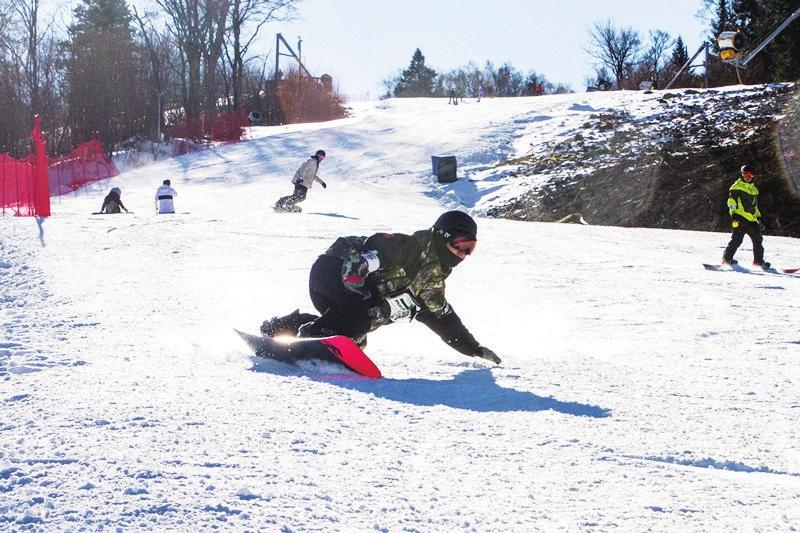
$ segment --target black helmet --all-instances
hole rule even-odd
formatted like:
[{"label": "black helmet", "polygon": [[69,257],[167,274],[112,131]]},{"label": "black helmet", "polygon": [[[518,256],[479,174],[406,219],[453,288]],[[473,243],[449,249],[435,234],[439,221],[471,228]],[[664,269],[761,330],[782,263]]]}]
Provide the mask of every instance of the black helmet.
[{"label": "black helmet", "polygon": [[320,149],[316,151],[315,156],[319,156],[326,157],[326,155],[325,151]]},{"label": "black helmet", "polygon": [[171,181],[169,179],[165,179],[164,181],[163,179],[163,185],[169,186],[171,185]]},{"label": "black helmet", "polygon": [[453,210],[440,215],[433,226],[433,230],[443,236],[447,241],[458,235],[467,235],[477,240],[477,225],[474,219],[468,214],[461,211]]},{"label": "black helmet", "polygon": [[746,164],[741,167],[740,172],[742,174],[747,173],[753,174],[754,172],[753,168],[750,164]]}]

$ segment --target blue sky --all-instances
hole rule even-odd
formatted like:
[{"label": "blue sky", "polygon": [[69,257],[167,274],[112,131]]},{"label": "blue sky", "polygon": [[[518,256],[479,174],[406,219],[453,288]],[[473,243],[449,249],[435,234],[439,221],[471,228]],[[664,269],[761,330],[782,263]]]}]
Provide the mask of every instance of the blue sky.
[{"label": "blue sky", "polygon": [[279,31],[294,48],[299,35],[302,39],[303,58],[313,75],[331,74],[342,93],[376,98],[383,91],[380,80],[408,65],[415,48],[419,47],[425,56],[427,65],[439,71],[447,71],[474,61],[480,65],[489,59],[497,65],[507,61],[522,71],[533,69],[543,74],[551,81],[569,83],[575,91],[585,89],[584,78],[592,72],[593,59],[583,50],[589,43],[587,28],[594,22],[609,19],[622,26],[631,26],[646,37],[648,30],[660,29],[674,36],[682,35],[691,55],[700,45],[706,26],[697,16],[703,4],[702,0],[459,0],[403,0],[399,2],[383,0],[304,0],[299,6],[299,19],[292,23],[273,24],[264,28],[264,51],[274,52],[274,34]]}]

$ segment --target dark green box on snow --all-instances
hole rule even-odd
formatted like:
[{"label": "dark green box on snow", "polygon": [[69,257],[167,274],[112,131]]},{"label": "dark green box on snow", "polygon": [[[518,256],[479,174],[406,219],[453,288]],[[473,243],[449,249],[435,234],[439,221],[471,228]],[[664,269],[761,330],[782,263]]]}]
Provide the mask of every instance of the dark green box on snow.
[{"label": "dark green box on snow", "polygon": [[438,179],[439,183],[451,183],[457,181],[457,165],[455,156],[432,156],[432,161],[433,173]]}]

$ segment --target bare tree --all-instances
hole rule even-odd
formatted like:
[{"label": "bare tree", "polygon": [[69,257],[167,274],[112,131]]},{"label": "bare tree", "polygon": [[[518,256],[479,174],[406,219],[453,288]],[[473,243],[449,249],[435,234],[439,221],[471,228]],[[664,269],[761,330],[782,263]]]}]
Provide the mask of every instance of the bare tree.
[{"label": "bare tree", "polygon": [[[5,0],[4,10],[5,14],[0,16],[0,41],[0,45],[10,54],[17,65],[21,66],[27,91],[31,117],[41,112],[40,105],[40,87],[41,83],[39,63],[39,48],[43,38],[49,30],[49,24],[44,28],[40,28],[39,16],[40,0]],[[14,22],[18,30],[18,40],[13,38],[11,29]]]},{"label": "bare tree", "polygon": [[584,50],[611,70],[615,75],[618,89],[621,89],[628,73],[635,62],[641,46],[641,42],[638,32],[629,27],[625,28],[617,28],[611,20],[597,22],[588,30],[591,41],[590,46]]},{"label": "bare tree", "polygon": [[642,63],[656,87],[662,87],[662,75],[669,60],[666,56],[669,49],[673,46],[674,42],[669,34],[661,30],[649,31],[650,38],[650,42],[648,47],[643,54]]},{"label": "bare tree", "polygon": [[227,39],[229,44],[225,51],[227,60],[231,70],[231,81],[233,97],[233,106],[236,110],[242,106],[244,67],[248,50],[263,26],[269,21],[283,21],[293,19],[296,11],[296,4],[301,0],[231,0],[230,28]]},{"label": "bare tree", "polygon": [[187,117],[196,117],[203,110],[210,116],[216,110],[217,94],[217,67],[223,52],[223,45],[230,12],[231,0],[155,0],[169,18],[168,26],[176,41],[186,62],[186,94],[184,106]]},{"label": "bare tree", "polygon": [[195,117],[199,115],[201,107],[201,67],[202,63],[204,34],[203,29],[204,23],[200,0],[155,0],[172,21],[167,24],[180,49],[186,70],[184,74],[185,91],[183,105],[185,114],[190,117]]},{"label": "bare tree", "polygon": [[150,99],[150,116],[147,123],[152,129],[151,133],[156,142],[160,142],[160,132],[164,131],[163,113],[168,104],[170,97],[178,94],[185,95],[185,83],[178,83],[172,73],[177,73],[177,78],[182,82],[184,72],[179,69],[185,69],[183,62],[175,59],[180,55],[180,49],[176,50],[175,44],[168,32],[159,32],[152,23],[153,13],[146,13],[142,15],[132,6],[132,14],[138,25],[142,43],[150,65],[150,88],[152,92]]},{"label": "bare tree", "polygon": [[394,73],[386,76],[380,82],[385,91],[384,95],[381,96],[381,99],[390,98],[393,96],[394,89],[398,84],[403,70],[399,70]]},{"label": "bare tree", "polygon": [[230,4],[230,0],[205,0],[205,5],[203,21],[203,43],[202,52],[204,63],[203,93],[204,97],[204,108],[207,117],[213,117],[217,104],[217,74],[218,64],[223,52],[225,33]]}]

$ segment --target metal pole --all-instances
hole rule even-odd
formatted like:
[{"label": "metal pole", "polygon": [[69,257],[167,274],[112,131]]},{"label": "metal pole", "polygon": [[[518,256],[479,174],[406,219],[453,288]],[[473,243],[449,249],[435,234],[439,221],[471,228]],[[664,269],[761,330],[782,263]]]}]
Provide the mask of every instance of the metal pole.
[{"label": "metal pole", "polygon": [[301,37],[298,36],[298,40],[297,44],[298,48],[298,62],[302,63],[301,58],[302,57],[301,50],[301,45],[302,41]]},{"label": "metal pole", "polygon": [[161,101],[162,93],[158,91],[157,100],[157,134],[156,143],[160,145],[161,137]]},{"label": "metal pole", "polygon": [[709,46],[706,42],[705,47],[704,82],[705,88],[709,88],[709,69],[710,61]]},{"label": "metal pole", "polygon": [[793,21],[800,15],[800,9],[798,9],[791,15],[755,48],[747,56],[740,64],[740,66],[744,66],[751,60],[765,47],[782,31]]},{"label": "metal pole", "polygon": [[702,51],[706,48],[707,44],[705,42],[687,62],[686,62],[675,76],[665,88],[665,90],[669,89],[676,82],[679,77],[691,64]]},{"label": "metal pole", "polygon": [[275,61],[275,70],[274,75],[276,86],[276,93],[277,91],[277,83],[279,68],[280,46],[280,42],[282,38],[280,33],[276,33]]}]

